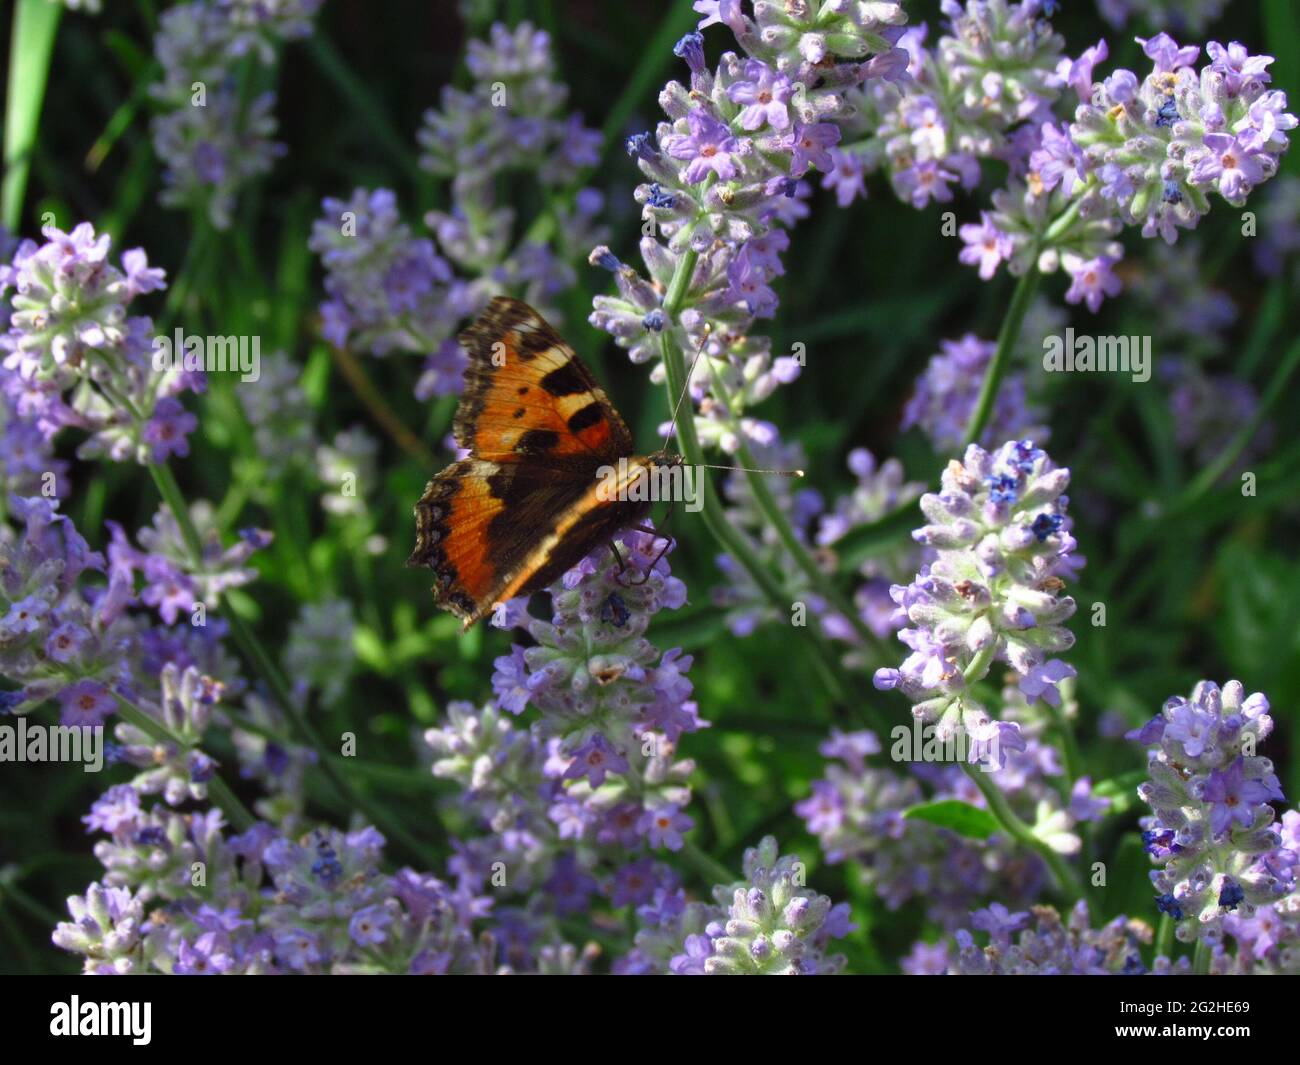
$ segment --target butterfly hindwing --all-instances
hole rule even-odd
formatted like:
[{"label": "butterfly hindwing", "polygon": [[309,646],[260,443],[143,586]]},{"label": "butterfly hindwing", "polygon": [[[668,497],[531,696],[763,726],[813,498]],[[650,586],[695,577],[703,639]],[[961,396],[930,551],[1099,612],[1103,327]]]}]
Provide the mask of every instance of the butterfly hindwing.
[{"label": "butterfly hindwing", "polygon": [[460,335],[460,342],[471,360],[466,370],[466,388],[453,425],[457,442],[477,457],[504,463],[546,457],[556,460],[556,467],[603,465],[633,452],[630,432],[584,364],[548,323],[526,304],[506,297],[495,297],[477,321]]},{"label": "butterfly hindwing", "polygon": [[468,626],[492,610],[493,604],[546,587],[618,531],[642,518],[649,504],[600,499],[597,482],[555,476],[543,465],[532,463],[498,463],[471,457],[451,465],[430,482],[415,509],[417,529],[416,547],[407,563],[434,569],[434,601],[459,616]]},{"label": "butterfly hindwing", "polygon": [[453,463],[430,482],[416,507],[416,546],[407,563],[434,569],[434,600],[470,624],[489,610],[528,551],[528,540],[551,524],[585,494],[588,484],[570,479],[530,475],[527,467],[472,458]]}]

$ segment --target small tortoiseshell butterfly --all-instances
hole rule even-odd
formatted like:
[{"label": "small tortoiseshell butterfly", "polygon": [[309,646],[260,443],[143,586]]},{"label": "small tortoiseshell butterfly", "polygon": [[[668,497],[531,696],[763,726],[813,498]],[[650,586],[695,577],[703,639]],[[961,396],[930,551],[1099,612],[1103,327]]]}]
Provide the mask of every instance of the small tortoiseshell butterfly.
[{"label": "small tortoiseshell butterfly", "polygon": [[600,489],[599,468],[626,465],[617,489],[660,468],[681,465],[682,458],[665,450],[635,457],[629,429],[577,355],[536,311],[521,301],[497,296],[459,339],[470,360],[453,427],[457,443],[471,453],[430,480],[415,509],[416,544],[407,564],[433,569],[435,603],[459,616],[467,629],[500,602],[549,586],[598,546],[645,519],[652,503],[625,499],[627,492]]}]

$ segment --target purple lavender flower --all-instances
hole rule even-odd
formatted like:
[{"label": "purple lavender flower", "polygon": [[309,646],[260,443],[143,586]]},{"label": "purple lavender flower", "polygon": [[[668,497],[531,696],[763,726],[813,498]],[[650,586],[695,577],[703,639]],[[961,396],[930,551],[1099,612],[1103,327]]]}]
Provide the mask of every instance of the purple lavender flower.
[{"label": "purple lavender flower", "polygon": [[[710,413],[701,422],[703,442],[734,448],[743,435],[758,443],[765,434],[745,410],[796,375],[797,362],[772,360],[769,341],[749,334],[755,318],[773,315],[778,300],[770,282],[783,271],[776,253],[785,243],[779,228],[806,213],[807,184],[798,179],[814,166],[827,175],[837,167],[832,150],[842,137],[836,120],[846,116],[850,85],[901,74],[898,62],[873,63],[892,54],[904,20],[900,5],[888,4],[858,11],[792,9],[781,14],[760,4],[751,20],[737,2],[697,4],[702,27],[722,23],[734,32],[744,54],[724,53],[715,72],[708,68],[695,35],[678,47],[691,65],[690,88],[671,81],[659,97],[667,118],[653,132],[631,136],[626,146],[648,180],[635,191],[644,218],[655,230],[640,243],[648,278],[620,262],[599,245],[590,260],[614,273],[619,295],[596,297],[591,322],[614,336],[638,364],[660,358],[666,330],[683,350],[705,349],[691,391],[694,402]],[[700,257],[676,320],[670,322],[661,303],[681,256],[690,250]],[[841,157],[838,196],[844,202],[862,185],[853,177],[857,162]]]},{"label": "purple lavender flower", "polygon": [[[923,428],[936,451],[940,453],[960,447],[977,401],[987,367],[996,346],[968,334],[959,340],[941,342],[941,352],[931,359],[904,411],[901,428],[906,429],[917,424]],[[988,424],[980,440],[982,446],[991,447],[999,440],[1026,438],[1045,440],[1048,434],[1043,411],[1028,401],[1024,374],[1012,373],[1004,377]]]},{"label": "purple lavender flower", "polygon": [[802,886],[801,863],[791,855],[779,856],[776,839],[769,836],[744,854],[744,880],[732,886],[718,885],[713,893],[721,912],[706,928],[709,943],[697,939],[682,945],[701,960],[704,974],[833,974],[844,967],[844,956],[826,954],[830,939],[843,937],[854,929],[847,916],[847,906],[833,906],[831,900]]},{"label": "purple lavender flower", "polygon": [[783,131],[790,127],[789,103],[794,90],[788,78],[778,73],[761,61],[751,59],[746,61],[743,68],[745,80],[735,82],[728,87],[728,95],[733,102],[744,105],[737,119],[744,130],[754,131],[765,124],[777,131]]},{"label": "purple lavender flower", "polygon": [[687,117],[689,134],[675,134],[664,140],[663,149],[673,158],[688,161],[689,165],[683,172],[683,180],[690,184],[698,184],[711,172],[724,181],[736,177],[737,169],[733,156],[736,143],[723,123],[700,111],[692,111]]},{"label": "purple lavender flower", "polygon": [[173,7],[162,15],[153,50],[162,70],[161,80],[150,87],[150,93],[163,109],[150,126],[156,153],[164,165],[162,204],[201,210],[217,230],[229,228],[236,197],[242,186],[270,169],[275,159],[284,153],[284,146],[275,142],[275,93],[265,93],[243,101],[234,65],[246,56],[265,68],[273,65],[279,43],[308,36],[321,0],[287,0],[270,5],[245,3],[240,0],[196,0]]},{"label": "purple lavender flower", "polygon": [[[949,962],[949,972],[965,975],[1127,975],[1146,971],[1139,952],[1150,942],[1150,931],[1120,915],[1097,929],[1091,927],[1086,902],[1077,903],[1065,922],[1052,907],[1040,906],[1009,925],[1002,918],[985,911],[985,919],[973,914],[972,927],[990,929],[989,946],[981,949],[970,932],[964,929],[956,932],[956,958]],[[1173,966],[1168,959],[1157,959],[1155,972],[1186,971],[1191,967],[1187,958]]]},{"label": "purple lavender flower", "polygon": [[[951,731],[961,726],[977,737],[991,726],[987,711],[970,693],[970,685],[987,674],[994,660],[1005,662],[1023,678],[1045,663],[1051,654],[1070,648],[1074,639],[1063,623],[1075,612],[1074,600],[1059,594],[1062,573],[1068,576],[1074,545],[1064,510],[1070,471],[1055,468],[1046,454],[1028,441],[1010,441],[991,454],[971,444],[961,462],[952,462],[944,473],[941,494],[922,496],[921,508],[930,523],[914,533],[914,540],[936,551],[936,560],[923,566],[910,586],[895,585],[890,592],[913,625],[898,634],[912,652],[899,668],[878,670],[874,682],[881,689],[899,688],[914,702],[913,715]],[[1012,733],[1002,733],[1001,742],[1015,742]]]},{"label": "purple lavender flower", "polygon": [[1151,873],[1160,908],[1178,921],[1177,936],[1185,942],[1201,937],[1217,945],[1228,913],[1251,917],[1255,908],[1276,902],[1295,888],[1295,871],[1289,858],[1281,863],[1268,857],[1280,846],[1270,803],[1284,798],[1270,761],[1256,753],[1258,744],[1273,731],[1267,698],[1258,692],[1248,696],[1240,683],[1232,680],[1221,689],[1210,681],[1201,681],[1188,699],[1172,697],[1156,718],[1127,736],[1147,746],[1149,780],[1138,787],[1138,795],[1153,808],[1153,815],[1142,820],[1146,849],[1158,867]]},{"label": "purple lavender flower", "polygon": [[156,365],[151,320],[126,315],[134,296],[162,288],[161,271],[148,267],[144,252],[138,248],[124,254],[120,270],[109,262],[111,240],[83,222],[67,234],[52,226],[44,228],[45,244],[24,241],[14,254],[11,265],[0,273],[0,293],[14,289],[8,332],[0,337],[0,389],[14,413],[5,417],[27,425],[27,439],[34,428],[48,444],[65,425],[91,432],[78,453],[83,457],[105,455],[116,460],[155,461],[187,451],[186,437],[198,424],[175,397],[186,389],[202,389],[202,374],[193,375],[169,365]]}]

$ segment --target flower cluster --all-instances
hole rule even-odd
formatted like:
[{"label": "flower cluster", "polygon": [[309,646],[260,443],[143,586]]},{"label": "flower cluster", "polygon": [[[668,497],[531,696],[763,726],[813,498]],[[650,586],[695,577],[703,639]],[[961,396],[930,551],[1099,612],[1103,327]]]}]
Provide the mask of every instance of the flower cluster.
[{"label": "flower cluster", "polygon": [[166,729],[169,739],[163,743],[134,723],[120,722],[114,730],[117,743],[113,751],[113,760],[139,769],[129,786],[139,795],[160,794],[168,805],[177,806],[189,800],[207,799],[207,786],[216,769],[216,762],[198,747],[211,722],[213,708],[222,696],[222,685],[192,666],[182,670],[172,661],[163,666],[158,680],[160,687],[157,702],[141,698],[139,708]]},{"label": "flower cluster", "polygon": [[75,427],[90,434],[77,453],[83,457],[105,456],[115,461],[157,462],[188,453],[187,437],[198,423],[177,398],[186,390],[202,391],[206,383],[201,369],[184,369],[172,361],[156,366],[151,318],[126,316],[135,297],[164,288],[164,271],[150,266],[142,248],[123,253],[119,268],[110,261],[111,238],[97,234],[89,223],[81,223],[68,234],[50,225],[42,230],[47,242],[22,241],[9,264],[0,266],[0,295],[13,290],[8,332],[0,337],[0,384],[13,420],[26,426],[8,430],[15,438],[27,440],[27,460],[45,452],[33,435],[33,429],[48,443],[63,427]]},{"label": "flower cluster", "polygon": [[1074,637],[1063,625],[1075,611],[1074,599],[1059,593],[1079,564],[1066,512],[1069,470],[1055,467],[1046,453],[1026,441],[1009,441],[992,454],[972,443],[960,462],[953,460],[943,474],[941,493],[923,495],[920,506],[929,523],[913,533],[915,541],[934,550],[935,560],[923,566],[909,586],[895,585],[890,592],[911,623],[898,636],[913,651],[900,667],[877,670],[874,684],[881,689],[899,688],[912,700],[914,716],[950,732],[961,728],[975,740],[970,760],[979,760],[983,741],[1013,747],[1022,741],[1014,724],[994,722],[971,693],[970,686],[987,675],[994,661],[1004,661],[1020,678],[1021,690],[1029,697],[1059,702],[1056,685],[1074,669],[1048,655],[1070,648]]},{"label": "flower cluster", "polygon": [[[557,78],[548,34],[524,22],[513,30],[497,22],[486,41],[470,41],[467,62],[474,81],[470,89],[444,88],[439,107],[427,111],[419,135],[421,168],[449,183],[450,208],[427,213],[424,220],[437,241],[415,235],[401,220],[393,191],[356,189],[347,201],[327,197],[309,243],[325,265],[327,301],[321,305],[324,337],[337,346],[350,345],[379,356],[396,350],[424,353],[425,368],[416,386],[417,398],[460,392],[464,358],[454,336],[460,322],[478,312],[493,295],[510,291],[557,319],[556,300],[575,280],[574,265],[605,233],[595,222],[605,204],[595,188],[575,188],[582,174],[599,160],[600,135],[564,109],[569,91]],[[545,206],[517,240],[516,210],[498,201],[498,185],[513,174],[534,178]]]},{"label": "flower cluster", "polygon": [[[348,832],[319,828],[293,840],[262,821],[240,834],[230,834],[219,812],[183,814],[142,806],[136,788],[119,784],[97,802],[86,820],[89,830],[108,834],[95,848],[107,872],[82,895],[68,899],[72,920],[58,925],[53,938],[58,947],[82,955],[89,974],[160,973],[177,975],[287,973],[481,973],[494,971],[495,945],[490,936],[478,937],[472,925],[487,912],[491,901],[409,868],[388,875],[379,868],[384,838],[369,826]],[[202,869],[201,883],[194,882],[196,868]]]},{"label": "flower cluster", "polygon": [[337,346],[351,345],[375,355],[385,355],[393,351],[418,350],[440,352],[447,371],[434,388],[420,390],[424,399],[428,393],[456,391],[464,358],[451,336],[458,322],[475,308],[463,286],[454,281],[450,265],[437,252],[431,239],[415,237],[399,215],[395,193],[386,189],[357,189],[347,201],[325,198],[322,217],[313,224],[309,247],[319,255],[326,270],[325,289],[329,298],[320,306],[323,336]]},{"label": "flower cluster", "polygon": [[1253,188],[1273,176],[1297,119],[1286,111],[1286,94],[1269,88],[1268,56],[1251,56],[1240,43],[1208,43],[1209,63],[1196,72],[1199,47],[1180,47],[1165,32],[1140,42],[1154,69],[1143,79],[1123,68],[1098,82],[1093,71],[1110,53],[1104,39],[1072,60],[1047,19],[1051,6],[1043,0],[943,0],[950,32],[928,48],[924,27],[909,30],[898,42],[908,55],[908,79],[897,83],[870,83],[855,94],[858,115],[848,123],[853,139],[836,151],[837,174],[827,178],[845,205],[862,189],[862,175],[885,167],[898,196],[916,207],[953,200],[953,188],[972,189],[980,183],[980,160],[997,158],[1009,165],[1010,179],[978,221],[961,227],[961,261],[977,266],[986,280],[1005,262],[1013,274],[1064,268],[1072,280],[1067,299],[1094,309],[1122,286],[1112,267],[1124,254],[1115,237],[1125,223],[1173,243],[1179,228],[1192,228],[1209,209],[1209,192],[1241,207]]},{"label": "flower cluster", "polygon": [[39,494],[46,488],[53,498],[64,498],[70,491],[69,471],[70,463],[54,455],[53,440],[34,422],[19,415],[17,399],[0,389],[0,516],[4,513],[9,496],[27,497]]},{"label": "flower cluster", "polygon": [[1121,249],[1107,238],[1122,223],[1140,228],[1143,235],[1175,243],[1180,229],[1192,229],[1209,210],[1212,192],[1234,207],[1242,207],[1253,189],[1273,176],[1298,119],[1287,111],[1286,94],[1269,88],[1271,56],[1252,56],[1242,44],[1208,43],[1209,62],[1196,71],[1199,47],[1181,47],[1165,33],[1140,42],[1154,69],[1143,79],[1123,68],[1094,83],[1091,66],[1105,56],[1098,52],[1071,80],[1081,100],[1070,123],[1043,122],[1029,146],[1024,176],[994,199],[996,210],[978,227],[963,228],[967,260],[980,263],[986,277],[1005,259],[1016,274],[1035,264],[1047,273],[1062,264],[1073,280],[1067,299],[1097,308],[1103,298],[1118,293],[1121,284],[1112,269]]},{"label": "flower cluster", "polygon": [[[1042,120],[1061,88],[1064,40],[1043,17],[1042,0],[973,0],[965,5],[946,0],[941,6],[949,24],[947,33],[929,48],[925,25],[909,29],[897,43],[906,51],[909,78],[896,82],[872,82],[852,95],[858,113],[848,121],[851,138],[836,154],[843,176],[885,170],[898,197],[919,209],[933,202],[950,203],[957,187],[970,191],[980,183],[980,159],[1012,157],[1019,149],[1016,139],[1028,124]],[[827,182],[836,185],[842,207],[852,201],[851,188],[839,178]]]},{"label": "flower cluster", "polygon": [[[895,910],[910,902],[922,902],[928,919],[952,931],[961,926],[971,908],[990,900],[1024,906],[1037,898],[1046,882],[1046,866],[1002,832],[974,841],[927,821],[906,817],[908,809],[928,803],[954,801],[985,809],[985,797],[961,769],[962,747],[945,740],[940,731],[915,724],[892,729],[889,756],[898,767],[869,765],[868,757],[883,750],[877,737],[868,731],[845,734],[836,729],[819,750],[828,760],[821,777],[813,782],[810,795],[794,806],[830,863],[856,862],[888,910]],[[989,780],[1033,834],[1056,853],[1069,857],[1081,852],[1079,824],[1101,819],[1110,804],[1093,796],[1090,779],[1081,777],[1063,800],[1064,766],[1048,734],[1048,717],[1012,685],[1004,690],[1001,716],[1017,723],[1023,747],[1001,751],[1000,766],[989,768]],[[1067,715],[1075,708],[1068,696],[1062,709]]]},{"label": "flower cluster", "polygon": [[1098,0],[1099,13],[1115,27],[1122,27],[1130,20],[1172,32],[1199,34],[1220,17],[1227,5],[1227,0]]},{"label": "flower cluster", "polygon": [[[1060,914],[1050,906],[1034,906],[1030,912],[1012,912],[998,903],[970,915],[973,929],[987,933],[988,945],[980,949],[970,930],[957,931],[955,956],[948,959],[946,949],[927,958],[930,974],[937,970],[962,975],[1098,975],[1185,974],[1191,966],[1186,958],[1172,965],[1166,957],[1157,958],[1150,971],[1142,961],[1141,949],[1152,942],[1152,928],[1145,923],[1120,916],[1095,929],[1091,926],[1086,903],[1079,901],[1063,923]],[[914,952],[914,958],[924,958],[924,952]]]},{"label": "flower cluster", "polygon": [[[603,196],[594,188],[577,189],[570,204],[561,202],[585,172],[598,164],[601,134],[585,126],[580,115],[566,113],[567,87],[557,80],[549,34],[525,22],[512,30],[499,23],[492,26],[488,41],[470,41],[466,61],[474,81],[470,91],[444,88],[438,109],[429,109],[417,139],[424,150],[420,166],[451,184],[452,209],[429,212],[425,219],[445,254],[462,275],[473,279],[476,305],[505,288],[549,312],[558,296],[576,281],[574,265],[602,235],[593,222],[603,207]],[[511,234],[516,222],[514,209],[498,202],[496,186],[510,172],[534,175],[543,193],[554,200],[552,214],[540,216],[530,232],[512,248]]]},{"label": "flower cluster", "polygon": [[913,769],[937,770],[923,775],[867,764],[867,757],[882,750],[877,737],[869,732],[842,734],[837,729],[819,749],[828,760],[822,777],[813,781],[810,795],[794,807],[818,842],[828,863],[855,862],[887,909],[893,911],[914,900],[924,904],[927,919],[955,930],[973,905],[988,897],[1028,903],[1044,885],[1044,871],[1040,862],[1017,853],[1004,837],[975,842],[923,821],[905,819],[905,811],[928,800],[922,781],[931,785],[929,800],[954,798],[979,806],[983,800],[964,774],[918,763]]},{"label": "flower cluster", "polygon": [[[774,316],[778,298],[770,284],[785,271],[779,257],[789,243],[783,228],[807,212],[800,199],[809,192],[804,177],[814,169],[829,175],[836,167],[830,150],[842,137],[838,123],[849,114],[848,90],[866,80],[902,77],[907,54],[895,46],[906,20],[900,4],[755,3],[750,17],[741,2],[699,3],[700,30],[719,22],[730,28],[744,54],[725,52],[716,70],[707,66],[702,33],[687,34],[673,50],[690,68],[690,85],[670,81],[659,97],[667,118],[653,131],[630,136],[625,146],[647,179],[634,193],[649,231],[639,247],[649,279],[598,246],[591,260],[614,273],[619,295],[596,297],[590,319],[640,363],[659,358],[665,334],[685,352],[701,352],[689,389],[701,410],[700,433],[706,444],[737,449],[747,438],[760,445],[771,440],[761,424],[745,417],[746,410],[800,373],[801,359],[773,356],[769,339],[749,333],[756,318]],[[663,381],[664,368],[657,365],[651,379]]]},{"label": "flower cluster", "polygon": [[39,497],[13,498],[13,514],[25,527],[16,540],[0,537],[0,673],[21,685],[16,691],[0,691],[0,713],[28,712],[49,698],[59,698],[64,725],[99,725],[117,708],[112,689],[128,678],[122,651],[131,636],[122,615],[133,594],[130,583],[116,574],[107,586],[89,587],[82,575],[105,572],[104,555],[92,551],[68,518],[57,512],[55,502]]},{"label": "flower cluster", "polygon": [[633,952],[619,963],[618,970],[625,973],[671,973],[679,975],[823,975],[836,973],[844,967],[844,956],[827,953],[831,940],[842,938],[854,930],[847,904],[834,905],[829,898],[805,887],[805,865],[792,855],[780,855],[775,837],[767,836],[756,847],[747,849],[743,859],[743,881],[714,887],[714,904],[687,902],[683,891],[658,891],[653,902],[637,909],[641,926]]},{"label": "flower cluster", "polygon": [[591,788],[568,777],[570,760],[558,754],[559,740],[542,738],[540,728],[519,729],[499,707],[452,703],[443,726],[428,731],[424,738],[435,754],[434,776],[455,782],[461,790],[451,808],[462,816],[468,836],[457,841],[453,868],[466,883],[492,887],[496,903],[492,915],[505,960],[517,967],[532,967],[540,956],[537,945],[555,941],[561,920],[590,910],[598,898],[615,908],[649,905],[659,893],[679,890],[677,874],[644,853],[646,841],[655,834],[644,811],[611,788]]},{"label": "flower cluster", "polygon": [[322,0],[284,0],[271,4],[247,0],[195,0],[172,7],[162,15],[154,48],[163,76],[149,91],[164,111],[152,121],[154,150],[164,165],[162,204],[201,213],[216,229],[228,229],[239,188],[268,170],[285,149],[273,140],[276,130],[274,91],[249,97],[244,88],[249,79],[251,64],[272,65],[280,43],[309,36]]},{"label": "flower cluster", "polygon": [[165,505],[155,514],[151,526],[140,529],[137,536],[140,548],[133,545],[122,527],[115,522],[107,522],[112,536],[107,552],[112,574],[132,587],[136,573],[144,578],[140,602],[154,609],[165,622],[172,625],[180,617],[195,625],[205,625],[207,612],[215,610],[226,590],[248,584],[257,577],[256,571],[246,564],[254,552],[271,544],[272,533],[251,527],[241,531],[240,539],[229,548],[223,548],[210,503],[201,500],[192,505],[189,517],[197,533],[202,550],[200,561],[193,558],[176,518]]},{"label": "flower cluster", "polygon": [[[937,453],[949,452],[961,447],[995,348],[994,344],[968,334],[959,340],[941,342],[941,352],[932,357],[905,409],[900,428],[922,427]],[[985,447],[993,447],[999,440],[1030,438],[1042,441],[1048,437],[1044,411],[1029,401],[1025,375],[1011,372],[1002,379],[989,420],[978,442]]]},{"label": "flower cluster", "polygon": [[681,811],[690,797],[685,781],[693,766],[689,761],[673,761],[679,737],[707,725],[699,717],[686,674],[692,662],[677,649],[661,652],[645,635],[653,614],[685,604],[686,586],[669,572],[663,538],[631,531],[620,536],[621,558],[615,561],[604,545],[549,589],[552,614],[549,622],[530,616],[518,599],[504,605],[493,623],[502,628],[523,627],[536,644],[530,648],[514,645],[510,654],[497,659],[492,681],[499,708],[517,715],[531,704],[542,712],[537,726],[542,736],[559,740],[552,755],[566,763],[562,779],[573,782],[566,795],[586,805],[586,816],[601,810],[635,811],[635,829],[655,847],[681,848],[683,832],[694,822]]},{"label": "flower cluster", "polygon": [[1100,196],[1115,208],[1127,224],[1141,226],[1144,237],[1159,235],[1172,245],[1180,228],[1192,228],[1209,209],[1207,194],[1213,190],[1232,206],[1242,207],[1252,189],[1276,173],[1279,157],[1290,143],[1285,132],[1295,127],[1298,119],[1286,112],[1286,94],[1269,88],[1271,56],[1252,56],[1242,44],[1207,44],[1210,61],[1197,72],[1194,67],[1200,48],[1178,46],[1169,36],[1162,34],[1141,43],[1154,68],[1142,81],[1130,71],[1119,69],[1095,86],[1091,99],[1080,106],[1068,131],[1070,145],[1044,151],[1062,161],[1062,153],[1082,153],[1082,168],[1073,167],[1085,181],[1095,173]]},{"label": "flower cluster", "polygon": [[1262,693],[1247,694],[1240,682],[1230,681],[1224,687],[1202,680],[1188,698],[1172,697],[1154,719],[1127,736],[1147,747],[1149,779],[1137,791],[1154,812],[1142,821],[1144,845],[1158,867],[1152,874],[1157,908],[1177,922],[1177,935],[1183,942],[1203,938],[1217,946],[1222,940],[1224,918],[1235,911],[1243,918],[1253,917],[1257,908],[1275,902],[1295,889],[1300,852],[1281,842],[1270,803],[1284,799],[1271,762],[1257,753],[1257,746],[1273,731],[1268,701]]}]

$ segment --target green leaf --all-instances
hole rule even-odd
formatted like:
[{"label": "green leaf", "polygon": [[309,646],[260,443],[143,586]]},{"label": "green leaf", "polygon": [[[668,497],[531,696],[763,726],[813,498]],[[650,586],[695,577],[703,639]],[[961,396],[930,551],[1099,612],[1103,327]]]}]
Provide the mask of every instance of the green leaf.
[{"label": "green leaf", "polygon": [[0,219],[7,228],[15,232],[20,228],[21,210],[49,72],[56,33],[62,7],[44,0],[19,0],[14,8],[4,131],[4,177],[0,192]]},{"label": "green leaf", "polygon": [[388,649],[381,635],[364,625],[357,625],[353,635],[353,645],[359,660],[367,667],[380,672],[387,672],[390,662]]},{"label": "green leaf", "polygon": [[394,161],[408,173],[418,178],[423,176],[418,167],[416,155],[408,147],[407,140],[394,126],[384,105],[365,80],[354,71],[331,41],[323,34],[315,33],[306,41],[306,49],[327,82],[331,83],[346,103],[363,119],[368,130]]},{"label": "green leaf", "polygon": [[985,839],[999,831],[998,823],[989,812],[957,799],[948,799],[912,806],[904,812],[904,818],[925,821],[953,831],[968,838]]}]

